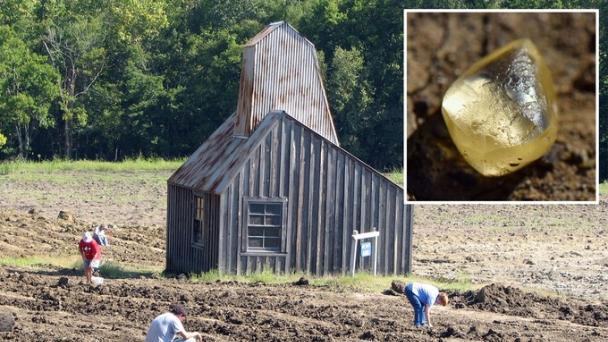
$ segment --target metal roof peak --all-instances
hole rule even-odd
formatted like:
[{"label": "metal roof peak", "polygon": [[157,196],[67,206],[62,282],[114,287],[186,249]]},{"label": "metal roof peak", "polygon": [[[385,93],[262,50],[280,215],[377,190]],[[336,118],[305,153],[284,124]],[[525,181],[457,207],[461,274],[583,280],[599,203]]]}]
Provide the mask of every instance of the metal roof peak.
[{"label": "metal roof peak", "polygon": [[263,119],[266,114],[273,110],[284,110],[290,115],[335,144],[339,144],[324,87],[314,45],[304,37],[294,28],[285,21],[279,21],[271,24],[244,45],[240,87],[234,136],[249,136]]}]

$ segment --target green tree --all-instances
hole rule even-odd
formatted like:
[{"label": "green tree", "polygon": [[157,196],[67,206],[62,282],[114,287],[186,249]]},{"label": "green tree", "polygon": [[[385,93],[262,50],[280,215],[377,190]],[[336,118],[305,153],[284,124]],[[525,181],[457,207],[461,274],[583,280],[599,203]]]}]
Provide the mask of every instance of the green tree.
[{"label": "green tree", "polygon": [[334,53],[334,57],[328,75],[328,96],[331,107],[335,114],[334,119],[341,145],[350,152],[356,155],[362,155],[365,147],[361,146],[360,135],[361,131],[367,127],[370,118],[371,90],[366,78],[365,71],[365,62],[359,50],[355,48],[348,50],[337,47]]},{"label": "green tree", "polygon": [[0,135],[0,149],[2,149],[2,147],[6,144],[7,140],[6,136],[4,136],[1,132]]},{"label": "green tree", "polygon": [[87,112],[85,107],[77,104],[77,98],[89,91],[100,75],[104,68],[106,62],[102,43],[105,38],[104,28],[100,17],[84,15],[74,15],[55,23],[49,23],[46,27],[46,33],[43,39],[43,43],[54,68],[63,76],[61,84],[62,90],[61,109],[64,128],[65,149],[63,154],[67,158],[72,158],[73,138],[73,131],[75,127],[84,126],[87,120]]},{"label": "green tree", "polygon": [[[308,37],[322,53],[328,66],[327,77],[327,92],[342,146],[377,169],[403,168],[403,5],[401,1],[389,0],[313,0],[308,14],[303,16],[301,22],[297,25],[304,36]],[[333,75],[333,68],[343,64],[349,53],[353,59],[365,61],[359,70],[353,69],[349,75],[346,70]],[[346,78],[355,78],[362,96],[348,99],[339,87],[349,83]],[[340,104],[346,99],[351,102],[347,107]],[[334,79],[336,75],[341,75],[342,80]]]},{"label": "green tree", "polygon": [[47,64],[46,58],[31,52],[25,43],[15,33],[10,27],[0,25],[0,89],[3,95],[0,99],[0,121],[3,127],[12,126],[14,130],[14,136],[18,141],[18,157],[27,158],[31,142],[34,135],[39,127],[49,127],[54,125],[54,120],[49,114],[50,105],[60,93],[59,84],[59,76],[51,66]]}]

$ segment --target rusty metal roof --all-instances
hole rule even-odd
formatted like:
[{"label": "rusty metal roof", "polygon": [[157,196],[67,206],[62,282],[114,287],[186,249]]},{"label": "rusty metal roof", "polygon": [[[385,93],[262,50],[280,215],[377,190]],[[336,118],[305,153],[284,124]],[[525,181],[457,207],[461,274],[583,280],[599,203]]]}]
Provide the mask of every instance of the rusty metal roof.
[{"label": "rusty metal roof", "polygon": [[189,158],[169,179],[168,183],[190,188],[195,191],[208,192],[219,194],[229,185],[232,179],[248,159],[250,155],[263,141],[268,132],[279,123],[281,112],[275,112],[274,115],[267,115],[251,137],[247,138],[238,137],[233,135],[236,113],[232,114]]},{"label": "rusty metal roof", "polygon": [[[322,139],[326,139],[283,111],[270,111],[249,138],[236,137],[232,133],[234,128],[236,113],[226,120],[188,159],[168,180],[169,184],[190,188],[195,192],[220,194],[225,191],[259,146],[263,144],[268,134],[285,118],[317,135]],[[349,156],[352,160],[356,161],[366,168],[384,178],[386,177],[340,147],[336,145],[337,149]],[[332,142],[327,140],[328,144],[333,144]]]},{"label": "rusty metal roof", "polygon": [[282,110],[336,145],[339,144],[329,107],[314,45],[295,30],[292,26],[285,22],[277,22],[270,25],[245,44],[244,49],[236,121],[234,131],[234,135],[247,137],[254,131],[267,113],[273,110]]}]

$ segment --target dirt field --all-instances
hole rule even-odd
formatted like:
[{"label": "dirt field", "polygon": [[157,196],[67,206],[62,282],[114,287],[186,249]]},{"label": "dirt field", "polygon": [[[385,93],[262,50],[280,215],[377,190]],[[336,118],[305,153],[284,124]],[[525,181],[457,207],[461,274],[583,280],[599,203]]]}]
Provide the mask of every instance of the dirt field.
[{"label": "dirt field", "polygon": [[[606,294],[608,261],[608,233],[604,229],[608,216],[608,203],[602,200],[600,205],[535,205],[415,206],[414,274],[449,279],[470,278],[476,290],[465,293],[450,293],[451,304],[447,307],[433,307],[434,326],[432,330],[413,328],[413,314],[405,297],[388,290],[383,293],[373,293],[352,289],[323,288],[290,284],[271,286],[224,283],[194,284],[182,279],[160,279],[150,276],[133,279],[106,279],[101,287],[84,284],[82,271],[41,265],[43,270],[0,268],[0,326],[10,318],[16,319],[11,331],[0,333],[0,340],[25,341],[120,341],[143,340],[148,324],[172,302],[184,302],[191,313],[185,328],[202,332],[208,341],[604,341],[608,338],[608,298]],[[0,257],[42,255],[70,258],[77,256],[76,246],[84,230],[102,222],[116,225],[112,245],[103,249],[103,261],[161,267],[164,263],[166,180],[170,173],[143,173],[131,175],[67,173],[56,176],[41,175],[39,181],[21,182],[10,176],[0,176]],[[61,210],[75,214],[75,221],[56,218]]]}]

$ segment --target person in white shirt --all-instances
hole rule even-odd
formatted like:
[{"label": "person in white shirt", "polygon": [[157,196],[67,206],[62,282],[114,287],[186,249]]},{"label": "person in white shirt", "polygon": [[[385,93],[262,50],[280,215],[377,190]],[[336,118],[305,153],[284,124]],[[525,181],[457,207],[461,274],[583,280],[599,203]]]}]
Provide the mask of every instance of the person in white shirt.
[{"label": "person in white shirt", "polygon": [[107,225],[103,224],[96,227],[95,226],[94,233],[94,238],[100,246],[109,246],[108,238],[107,237],[105,233],[106,229],[107,231]]},{"label": "person in white shirt", "polygon": [[[184,328],[182,322],[187,318],[187,312],[185,306],[181,304],[176,304],[172,306],[170,311],[156,317],[149,326],[146,337],[145,342],[189,342],[202,341],[202,335],[198,332],[187,332]],[[176,335],[180,336],[182,338],[174,339]]]}]

